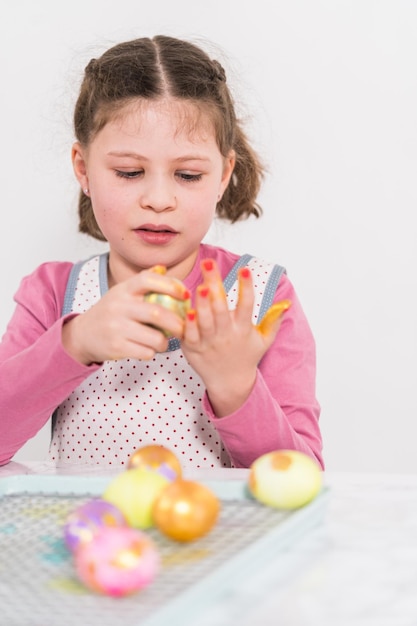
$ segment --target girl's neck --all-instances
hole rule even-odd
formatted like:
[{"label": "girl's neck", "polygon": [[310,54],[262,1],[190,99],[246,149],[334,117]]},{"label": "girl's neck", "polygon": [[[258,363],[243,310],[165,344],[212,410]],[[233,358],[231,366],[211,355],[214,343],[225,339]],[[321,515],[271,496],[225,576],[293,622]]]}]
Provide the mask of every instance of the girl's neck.
[{"label": "girl's neck", "polygon": [[[201,255],[201,244],[192,256],[191,255],[182,262],[172,267],[168,267],[166,274],[188,283],[190,278],[191,282],[198,281],[200,276],[198,260]],[[111,250],[108,254],[108,267],[107,271],[108,283],[109,288],[128,279],[139,272],[150,268],[140,268],[119,263],[115,254]]]}]

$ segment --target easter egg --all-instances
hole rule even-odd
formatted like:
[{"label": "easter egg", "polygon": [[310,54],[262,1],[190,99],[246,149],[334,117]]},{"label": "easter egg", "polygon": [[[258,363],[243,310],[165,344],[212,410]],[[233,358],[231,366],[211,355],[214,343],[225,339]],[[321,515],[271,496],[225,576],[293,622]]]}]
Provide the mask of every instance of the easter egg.
[{"label": "easter egg", "polygon": [[161,445],[147,445],[136,450],[131,456],[128,462],[128,469],[142,467],[148,470],[155,471],[161,474],[170,480],[173,480],[182,476],[182,467],[176,455],[169,449]]},{"label": "easter egg", "polygon": [[104,500],[110,502],[120,509],[126,518],[129,525],[136,528],[146,529],[153,526],[152,511],[152,507],[155,499],[161,490],[170,483],[169,479],[159,473],[140,467],[126,470],[112,479],[105,489],[102,496]]},{"label": "easter egg", "polygon": [[159,570],[160,564],[160,558],[156,548],[151,539],[141,531],[128,527],[102,527],[89,542],[80,545],[74,556],[74,563],[77,575],[80,580],[85,586],[94,591],[116,597],[121,597],[139,590],[149,585],[154,579]]},{"label": "easter egg", "polygon": [[251,464],[248,480],[248,487],[251,494],[260,502],[269,506],[281,509],[296,509],[306,504],[317,496],[322,486],[322,472],[317,462],[307,455],[301,452],[293,450],[278,450],[262,455]]},{"label": "easter egg", "polygon": [[[187,311],[191,308],[191,301],[189,298],[185,299],[178,299],[171,296],[167,294],[154,292],[149,292],[144,295],[144,300],[147,302],[159,305],[170,310],[179,316],[183,319],[185,319]],[[163,330],[165,329],[160,329],[167,337],[170,334]]]},{"label": "easter egg", "polygon": [[99,498],[88,501],[78,507],[68,515],[64,528],[64,540],[66,545],[71,551],[75,551],[78,547],[80,543],[90,541],[99,528],[106,526],[127,526],[127,521],[121,510],[111,503]]},{"label": "easter egg", "polygon": [[155,501],[153,509],[153,517],[155,525],[165,536],[180,542],[188,542],[206,535],[216,523],[220,510],[220,503],[216,495],[207,487],[197,482],[183,479],[177,479],[171,483],[163,490]]}]

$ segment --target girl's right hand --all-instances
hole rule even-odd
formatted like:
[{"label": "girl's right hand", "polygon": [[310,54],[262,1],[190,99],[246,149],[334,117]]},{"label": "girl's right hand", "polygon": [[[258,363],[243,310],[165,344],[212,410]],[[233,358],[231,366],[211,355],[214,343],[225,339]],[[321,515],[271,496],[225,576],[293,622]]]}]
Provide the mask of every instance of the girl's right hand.
[{"label": "girl's right hand", "polygon": [[181,300],[190,295],[182,284],[163,274],[164,269],[158,266],[149,270],[144,270],[131,278],[112,287],[98,302],[85,312],[70,319],[63,325],[62,338],[64,348],[76,360],[84,364],[100,363],[106,360],[129,358],[148,360],[153,358],[156,352],[166,351],[169,340],[159,328],[163,328],[173,337],[182,338],[184,329],[184,321],[175,313],[159,305],[146,302],[143,296],[149,292],[163,293]]}]

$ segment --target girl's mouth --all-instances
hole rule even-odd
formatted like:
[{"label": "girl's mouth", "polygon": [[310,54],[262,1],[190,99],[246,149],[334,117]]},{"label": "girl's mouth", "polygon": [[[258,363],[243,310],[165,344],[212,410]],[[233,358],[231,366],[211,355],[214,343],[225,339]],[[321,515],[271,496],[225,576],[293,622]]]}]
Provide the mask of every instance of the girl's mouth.
[{"label": "girl's mouth", "polygon": [[166,225],[159,225],[145,224],[134,230],[139,237],[140,237],[143,242],[153,245],[165,245],[169,243],[179,234],[170,227]]}]

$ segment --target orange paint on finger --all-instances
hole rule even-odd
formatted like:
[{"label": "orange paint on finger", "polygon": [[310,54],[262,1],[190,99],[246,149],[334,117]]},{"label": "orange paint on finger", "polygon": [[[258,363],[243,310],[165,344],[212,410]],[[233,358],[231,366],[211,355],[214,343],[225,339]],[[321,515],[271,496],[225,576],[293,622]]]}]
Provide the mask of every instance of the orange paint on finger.
[{"label": "orange paint on finger", "polygon": [[162,275],[166,274],[166,267],[161,265],[156,265],[149,269],[153,272]]}]

